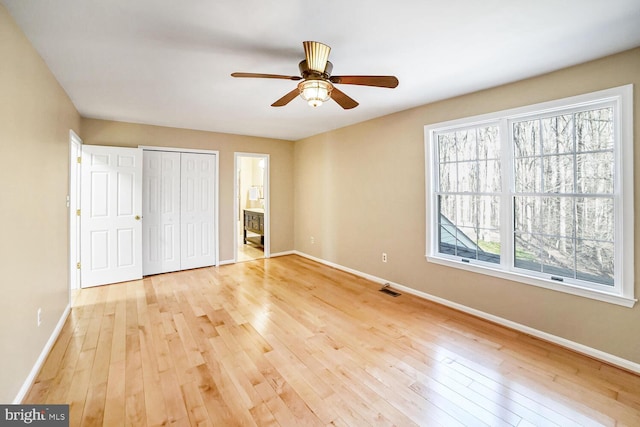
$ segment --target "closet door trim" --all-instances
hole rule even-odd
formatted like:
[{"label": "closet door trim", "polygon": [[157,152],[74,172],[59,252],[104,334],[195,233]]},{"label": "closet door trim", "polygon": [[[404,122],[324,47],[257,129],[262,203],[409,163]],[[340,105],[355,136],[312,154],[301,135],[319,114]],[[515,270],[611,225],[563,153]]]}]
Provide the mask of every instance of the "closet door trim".
[{"label": "closet door trim", "polygon": [[137,147],[143,150],[156,151],[175,152],[186,153],[193,153],[210,154],[219,155],[219,151],[217,150],[194,149],[180,148],[171,147],[151,146],[145,146],[141,145]]}]

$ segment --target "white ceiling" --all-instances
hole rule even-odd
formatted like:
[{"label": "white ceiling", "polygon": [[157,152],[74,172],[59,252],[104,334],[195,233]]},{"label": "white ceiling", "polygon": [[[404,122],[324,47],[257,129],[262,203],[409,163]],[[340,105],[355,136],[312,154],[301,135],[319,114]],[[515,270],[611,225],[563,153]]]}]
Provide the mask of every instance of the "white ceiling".
[{"label": "white ceiling", "polygon": [[[640,0],[409,0],[392,2],[377,0],[322,1],[282,0],[275,2],[260,0],[0,0],[33,44],[84,117],[295,140],[409,108],[556,70],[640,45]],[[296,82],[287,80],[235,79],[229,76],[233,71],[298,75],[298,62],[304,58],[303,40],[317,40],[332,46],[333,75],[369,74],[397,76],[401,84],[395,89],[342,85],[338,87],[361,104],[353,110],[343,110],[333,101],[313,110],[299,97],[280,109],[269,105],[296,86]]]}]

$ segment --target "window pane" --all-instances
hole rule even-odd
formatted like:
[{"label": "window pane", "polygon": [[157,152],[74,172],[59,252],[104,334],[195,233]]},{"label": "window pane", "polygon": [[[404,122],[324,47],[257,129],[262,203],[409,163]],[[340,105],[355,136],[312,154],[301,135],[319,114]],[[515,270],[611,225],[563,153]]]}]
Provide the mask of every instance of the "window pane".
[{"label": "window pane", "polygon": [[540,243],[539,238],[531,234],[522,234],[518,233],[515,235],[514,262],[515,267],[541,272],[542,266],[540,262]]},{"label": "window pane", "polygon": [[[450,195],[440,195],[439,198],[439,205],[440,217],[445,216],[446,220],[455,223],[456,219],[456,196]],[[439,222],[443,222],[442,220]]]},{"label": "window pane", "polygon": [[439,191],[444,192],[453,192],[457,190],[457,163],[449,163],[445,164],[439,164]]},{"label": "window pane", "polygon": [[439,231],[439,252],[444,254],[455,255],[456,253],[456,227],[449,223],[444,222],[440,224]]},{"label": "window pane", "polygon": [[445,254],[454,255],[467,258],[476,259],[478,254],[477,237],[477,230],[470,227],[456,227],[449,223],[440,223],[439,246],[439,252]]},{"label": "window pane", "polygon": [[614,242],[614,207],[612,198],[580,198],[576,200],[576,215],[577,237],[581,239],[592,239]]},{"label": "window pane", "polygon": [[558,236],[573,237],[575,228],[574,217],[574,207],[573,198],[563,197],[543,197],[540,201],[541,207],[540,216],[542,220],[543,229],[543,233],[549,235]]},{"label": "window pane", "polygon": [[453,162],[457,160],[456,155],[455,134],[439,134],[438,137],[438,155],[440,163],[449,162]]},{"label": "window pane", "polygon": [[500,263],[500,250],[501,246],[500,239],[500,198],[492,196],[481,196],[477,198],[477,219],[478,229],[477,233],[478,251],[478,259],[483,261],[496,263]]},{"label": "window pane", "polygon": [[478,173],[477,168],[478,164],[475,161],[471,162],[467,161],[458,163],[458,192],[474,192],[478,191]]},{"label": "window pane", "polygon": [[470,195],[462,195],[457,197],[457,212],[456,225],[460,227],[477,227],[478,197]]},{"label": "window pane", "polygon": [[514,217],[515,231],[523,233],[542,233],[541,199],[540,197],[526,197],[518,196],[514,198]]},{"label": "window pane", "polygon": [[613,108],[604,108],[595,110],[580,112],[575,114],[577,150],[582,151],[613,150],[614,144],[613,115]]},{"label": "window pane", "polygon": [[439,252],[444,254],[455,255],[457,254],[458,241],[457,242],[458,236],[457,237],[458,230],[455,224],[457,216],[456,209],[458,204],[456,195],[441,195],[439,198],[439,214],[438,218],[439,222],[438,241]]},{"label": "window pane", "polygon": [[482,160],[477,164],[478,168],[478,192],[485,192],[496,193],[501,191],[501,168],[499,160]]},{"label": "window pane", "polygon": [[575,264],[574,243],[573,239],[554,237],[546,237],[542,238],[543,244],[543,272],[554,275],[570,278],[574,277]]},{"label": "window pane", "polygon": [[541,192],[541,163],[540,158],[534,157],[518,159],[515,160],[515,191],[525,193]]},{"label": "window pane", "polygon": [[496,263],[500,263],[499,197],[489,196],[463,195],[442,195],[438,197],[439,205],[438,249],[440,253],[458,256],[471,259],[479,259],[483,261]]},{"label": "window pane", "polygon": [[481,127],[477,129],[478,159],[499,159],[501,154],[500,149],[500,142],[498,128],[497,126]]},{"label": "window pane", "polygon": [[476,198],[476,205],[477,227],[485,229],[498,229],[500,225],[500,201],[499,197],[489,196],[480,196]]},{"label": "window pane", "polygon": [[477,230],[472,227],[458,227],[457,234],[457,255],[463,257],[467,258],[476,259],[478,250],[477,241]]},{"label": "window pane", "polygon": [[573,142],[573,116],[569,114],[543,119],[541,120],[542,124],[543,154],[553,154],[570,153],[574,151]]},{"label": "window pane", "polygon": [[573,155],[562,155],[560,156],[550,156],[544,157],[543,163],[544,171],[544,192],[561,193],[574,193],[574,178]]},{"label": "window pane", "polygon": [[613,152],[599,152],[595,153],[579,154],[576,157],[577,171],[577,192],[585,194],[612,194],[614,186],[614,165]]},{"label": "window pane", "polygon": [[583,280],[609,285],[614,285],[614,244],[605,242],[585,240],[577,240],[577,278]]},{"label": "window pane", "polygon": [[477,230],[478,254],[478,260],[495,263],[500,263],[500,251],[501,247],[499,230],[493,229],[485,229],[481,228]]},{"label": "window pane", "polygon": [[538,155],[540,154],[540,128],[538,120],[532,120],[514,123],[513,127],[513,134],[515,147],[514,152],[516,158]]},{"label": "window pane", "polygon": [[457,151],[458,161],[467,160],[473,160],[477,159],[477,154],[476,133],[474,128],[469,130],[459,131],[455,133],[456,137]]}]

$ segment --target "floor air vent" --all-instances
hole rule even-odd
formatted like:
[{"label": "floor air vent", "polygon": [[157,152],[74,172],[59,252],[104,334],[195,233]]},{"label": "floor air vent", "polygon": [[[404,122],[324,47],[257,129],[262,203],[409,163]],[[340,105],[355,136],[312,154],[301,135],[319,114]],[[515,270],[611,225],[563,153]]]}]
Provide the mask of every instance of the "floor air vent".
[{"label": "floor air vent", "polygon": [[389,283],[385,283],[379,291],[394,297],[397,297],[401,295],[400,293],[395,291],[390,288],[390,284]]}]

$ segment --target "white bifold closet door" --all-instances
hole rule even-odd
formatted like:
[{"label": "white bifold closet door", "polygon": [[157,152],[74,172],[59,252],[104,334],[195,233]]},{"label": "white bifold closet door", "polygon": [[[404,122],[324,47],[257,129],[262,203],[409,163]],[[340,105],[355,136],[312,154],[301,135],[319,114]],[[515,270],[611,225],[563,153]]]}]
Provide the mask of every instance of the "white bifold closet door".
[{"label": "white bifold closet door", "polygon": [[181,153],[181,237],[180,241],[181,253],[181,269],[195,268],[215,264],[214,239],[214,181],[215,155],[194,153]]},{"label": "white bifold closet door", "polygon": [[215,220],[215,154],[168,152],[145,150],[143,172],[143,274],[147,275],[215,265],[216,261],[214,224]]},{"label": "white bifold closet door", "polygon": [[144,151],[143,160],[143,274],[148,275],[181,270],[180,260],[180,152]]}]

